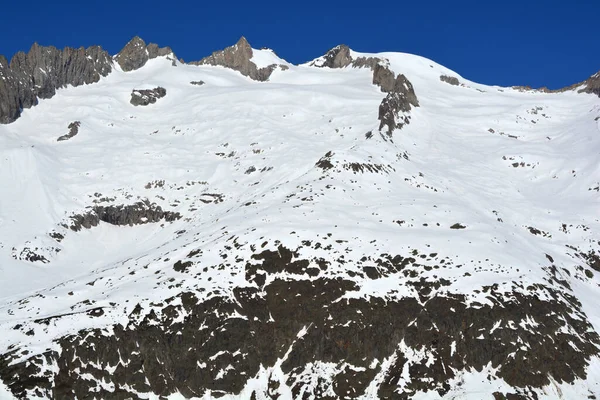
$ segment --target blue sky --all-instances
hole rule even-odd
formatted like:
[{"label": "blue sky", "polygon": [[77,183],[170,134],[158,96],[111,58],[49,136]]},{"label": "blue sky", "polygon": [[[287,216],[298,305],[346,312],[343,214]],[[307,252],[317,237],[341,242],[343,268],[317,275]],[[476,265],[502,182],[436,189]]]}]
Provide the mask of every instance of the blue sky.
[{"label": "blue sky", "polygon": [[146,41],[171,46],[178,56],[187,61],[195,60],[236,42],[241,35],[246,36],[254,48],[270,47],[289,62],[298,63],[318,57],[337,44],[344,43],[356,50],[365,52],[398,51],[422,55],[454,70],[468,79],[487,84],[545,86],[557,88],[581,81],[600,70],[599,32],[600,0],[542,1],[513,0],[399,1],[313,1],[199,1],[83,1],[65,0],[58,2],[32,0],[27,2],[9,2],[3,4],[0,28],[0,53],[10,58],[17,50],[28,50],[33,42],[58,47],[100,45],[113,54],[117,53],[132,36],[139,35]]}]

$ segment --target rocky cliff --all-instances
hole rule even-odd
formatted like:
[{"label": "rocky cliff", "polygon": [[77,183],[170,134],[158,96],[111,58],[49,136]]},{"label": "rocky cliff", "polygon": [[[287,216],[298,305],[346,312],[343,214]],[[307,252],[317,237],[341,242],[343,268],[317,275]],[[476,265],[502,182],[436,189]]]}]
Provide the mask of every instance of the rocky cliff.
[{"label": "rocky cliff", "polygon": [[76,49],[68,47],[60,50],[52,46],[44,47],[35,43],[28,53],[17,52],[8,64],[5,57],[0,57],[0,123],[9,123],[15,121],[20,115],[22,110],[37,104],[38,100],[51,98],[55,94],[57,89],[71,85],[76,86],[97,82],[100,78],[109,74],[112,69],[112,63],[110,55],[100,47],[96,46]]}]

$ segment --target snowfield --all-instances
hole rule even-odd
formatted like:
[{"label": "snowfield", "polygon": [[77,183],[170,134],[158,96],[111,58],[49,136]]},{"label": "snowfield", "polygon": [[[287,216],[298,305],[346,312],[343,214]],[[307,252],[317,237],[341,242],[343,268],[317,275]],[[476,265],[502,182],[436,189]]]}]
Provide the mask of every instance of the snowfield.
[{"label": "snowfield", "polygon": [[[411,81],[420,105],[410,111],[411,122],[389,136],[379,132],[378,107],[385,95],[373,84],[370,68],[320,68],[286,63],[269,50],[252,50],[257,68],[280,63],[267,82],[257,82],[224,67],[186,65],[160,56],[134,72],[116,70],[95,84],[60,89],[54,97],[24,111],[16,122],[0,126],[0,374],[0,398],[55,398],[72,381],[86,382],[90,398],[196,398],[255,399],[334,398],[494,399],[494,392],[555,400],[600,397],[600,311],[597,306],[600,285],[600,200],[600,97],[571,91],[546,93],[480,85],[422,57],[398,53],[367,54],[352,52],[352,57],[376,57],[388,60],[390,69]],[[140,202],[181,216],[172,220],[121,226],[104,222],[74,231],[72,217],[94,211],[93,207],[127,206]],[[130,105],[132,90],[166,88],[166,96],[145,107]],[[408,336],[411,329],[438,333],[435,342]],[[81,123],[78,134],[65,141],[57,141],[75,120]],[[381,337],[369,330],[388,320],[396,328]],[[134,332],[153,332],[146,348]],[[207,334],[185,343],[186,329]],[[478,340],[496,343],[469,355]],[[368,345],[369,337],[394,341],[384,346]],[[459,78],[458,87],[439,80],[442,75]],[[527,315],[502,314],[511,304]],[[298,286],[319,288],[313,298]],[[240,287],[253,292],[245,306]],[[464,317],[450,318],[459,303]],[[450,299],[438,307],[440,320],[429,306]],[[26,383],[34,375],[50,383]],[[255,323],[267,330],[240,327]],[[157,359],[163,370],[148,366]],[[75,388],[69,398],[82,398]]]}]

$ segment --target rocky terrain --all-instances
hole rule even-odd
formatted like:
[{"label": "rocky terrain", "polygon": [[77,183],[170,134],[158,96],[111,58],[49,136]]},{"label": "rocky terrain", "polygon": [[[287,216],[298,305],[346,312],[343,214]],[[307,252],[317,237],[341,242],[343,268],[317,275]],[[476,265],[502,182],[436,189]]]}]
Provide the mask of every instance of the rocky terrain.
[{"label": "rocky terrain", "polygon": [[232,46],[186,65],[170,50],[134,37],[114,58],[100,48],[58,50],[37,45],[9,61],[0,56],[0,267],[0,399],[479,399],[600,399],[600,312],[596,304],[600,289],[600,221],[597,210],[600,193],[600,74],[560,91],[480,85],[426,58],[402,53],[359,53],[342,44],[306,64],[292,65],[268,49],[253,49],[244,37]]}]

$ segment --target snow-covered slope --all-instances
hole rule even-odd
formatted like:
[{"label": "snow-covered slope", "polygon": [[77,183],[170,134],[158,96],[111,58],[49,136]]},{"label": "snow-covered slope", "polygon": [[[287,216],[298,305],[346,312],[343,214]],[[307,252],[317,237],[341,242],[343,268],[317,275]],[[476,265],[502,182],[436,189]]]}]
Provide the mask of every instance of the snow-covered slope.
[{"label": "snow-covered slope", "polygon": [[[373,82],[370,68],[319,68],[308,64],[273,70],[268,82],[257,82],[225,67],[185,65],[159,56],[133,72],[117,69],[94,84],[62,89],[0,130],[0,380],[0,397],[10,393],[18,398],[211,398],[225,395],[229,398],[414,398],[477,399],[510,396],[574,399],[600,395],[599,275],[600,98],[571,91],[552,94],[478,85],[425,58],[399,53],[363,54],[351,52],[351,58],[374,57],[411,82],[420,105],[410,110],[410,122],[390,135],[379,131],[378,109],[385,94]],[[133,90],[164,88],[167,95],[142,108],[129,103]],[[259,68],[283,62],[269,50],[253,50],[253,61]],[[59,141],[75,120],[80,122],[76,136]],[[458,86],[440,80],[440,76],[459,78]]]}]

